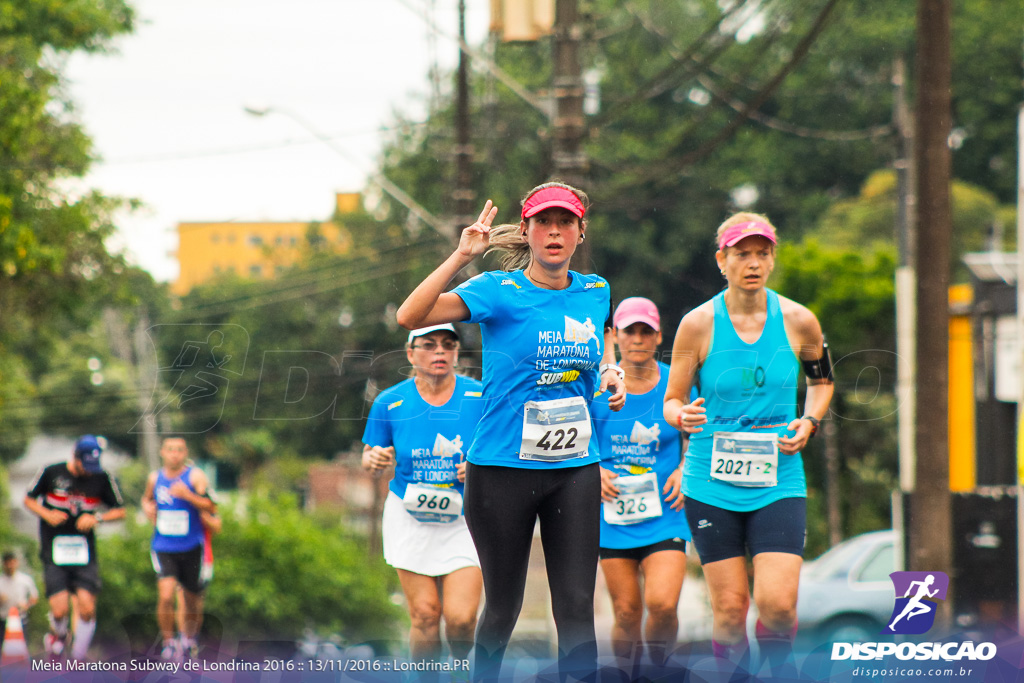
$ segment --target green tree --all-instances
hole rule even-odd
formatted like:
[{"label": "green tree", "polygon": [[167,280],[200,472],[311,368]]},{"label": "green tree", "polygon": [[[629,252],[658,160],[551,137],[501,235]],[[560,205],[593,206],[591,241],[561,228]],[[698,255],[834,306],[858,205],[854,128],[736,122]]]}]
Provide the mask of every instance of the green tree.
[{"label": "green tree", "polygon": [[[889,170],[880,170],[871,174],[865,181],[858,196],[835,202],[827,211],[813,234],[833,245],[851,249],[874,243],[893,244],[897,210],[897,181],[895,173]],[[1013,208],[1000,206],[996,196],[982,188],[962,181],[953,181],[951,189],[952,206],[951,265],[954,281],[966,281],[969,273],[961,261],[965,253],[988,250],[991,241],[998,250],[1013,248],[1006,234],[1007,214]],[[998,228],[1004,228],[1002,239],[998,239]]]},{"label": "green tree", "polygon": [[133,29],[133,12],[123,0],[50,2],[46,0],[0,0],[0,135],[0,273],[0,425],[0,462],[21,453],[30,435],[40,427],[48,411],[36,384],[57,356],[66,331],[86,326],[102,300],[106,305],[136,304],[139,294],[131,284],[150,277],[126,265],[122,257],[108,252],[104,241],[114,232],[113,211],[129,203],[90,190],[75,199],[62,189],[61,181],[84,175],[92,159],[91,141],[76,120],[73,103],[67,99],[59,68],[65,56],[76,51],[103,52],[113,38]]},{"label": "green tree", "polygon": [[[896,374],[894,288],[896,258],[894,246],[878,240],[860,249],[824,245],[812,236],[799,244],[783,244],[778,250],[776,271],[771,285],[781,293],[808,306],[820,320],[832,351],[836,391],[829,411],[838,431],[837,444],[841,465],[840,502],[847,536],[889,526],[890,493],[895,484],[897,471],[895,378]],[[828,547],[824,511],[825,475],[823,438],[817,438],[803,452],[809,488],[808,553],[811,557]]]},{"label": "green tree", "polygon": [[[589,117],[585,148],[592,161],[588,189],[594,201],[591,223],[593,269],[609,278],[616,298],[639,294],[653,297],[670,323],[717,291],[720,283],[712,258],[714,228],[743,201],[754,200],[750,208],[769,215],[791,241],[816,228],[834,202],[855,197],[870,174],[893,163],[897,142],[890,126],[893,108],[892,74],[897,57],[904,56],[913,75],[915,14],[908,3],[842,2],[719,3],[707,0],[680,3],[595,1],[587,5],[582,54],[583,68],[600,72],[600,112]],[[1008,203],[1014,197],[1013,128],[1019,96],[1019,30],[1024,12],[1018,2],[982,9],[969,2],[954,15],[954,124],[961,132],[962,145],[953,152],[957,176]],[[499,221],[515,220],[520,194],[551,175],[552,125],[546,117],[478,69],[474,116],[477,198],[492,198],[500,208]],[[453,103],[446,97],[435,103],[424,126],[399,128],[382,157],[382,170],[434,211],[450,212]],[[550,94],[550,40],[497,45],[496,63],[528,90]]]}]

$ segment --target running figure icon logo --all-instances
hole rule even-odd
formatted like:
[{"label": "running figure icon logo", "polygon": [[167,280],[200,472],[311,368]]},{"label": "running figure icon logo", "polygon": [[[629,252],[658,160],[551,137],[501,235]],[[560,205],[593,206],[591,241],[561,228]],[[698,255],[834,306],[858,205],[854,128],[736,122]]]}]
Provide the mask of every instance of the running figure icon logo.
[{"label": "running figure icon logo", "polygon": [[129,433],[137,433],[156,426],[160,418],[175,414],[187,405],[193,415],[197,415],[185,430],[179,429],[179,433],[204,433],[213,429],[219,422],[227,400],[227,392],[232,380],[242,376],[249,347],[249,335],[245,329],[235,324],[210,325],[198,324],[161,324],[150,327],[146,332],[156,352],[155,360],[157,375],[152,382],[153,392],[146,412],[131,429]]},{"label": "running figure icon logo", "polygon": [[432,452],[433,457],[450,457],[455,456],[461,459],[463,456],[461,435],[456,435],[454,440],[449,440],[439,433],[436,436]]},{"label": "running figure icon logo", "polygon": [[638,421],[635,421],[629,439],[630,443],[635,443],[639,445],[644,446],[654,443],[656,444],[655,450],[660,452],[660,426],[655,421],[649,429]]},{"label": "running figure icon logo", "polygon": [[949,582],[949,578],[945,573],[936,571],[924,572],[898,571],[890,574],[897,597],[888,625],[882,630],[884,634],[906,634],[911,635],[922,634],[928,631],[934,623],[938,600],[945,600]]},{"label": "running figure icon logo", "polygon": [[582,323],[568,316],[564,316],[565,327],[564,332],[564,341],[576,344],[587,344],[592,339],[600,344],[600,342],[596,334],[596,327],[589,317]]}]

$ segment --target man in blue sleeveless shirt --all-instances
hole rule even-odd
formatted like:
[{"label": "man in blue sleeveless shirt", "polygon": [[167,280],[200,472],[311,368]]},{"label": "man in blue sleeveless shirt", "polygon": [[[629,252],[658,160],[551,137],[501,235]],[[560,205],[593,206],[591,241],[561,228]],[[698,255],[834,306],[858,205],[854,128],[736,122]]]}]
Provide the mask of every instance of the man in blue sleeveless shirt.
[{"label": "man in blue sleeveless shirt", "polygon": [[[149,475],[142,501],[143,510],[155,527],[152,543],[152,562],[158,577],[157,619],[163,641],[160,657],[164,659],[177,660],[184,654],[195,655],[196,639],[201,623],[204,585],[201,576],[205,537],[201,513],[215,513],[216,505],[209,495],[208,480],[204,472],[188,464],[188,448],[183,438],[169,437],[163,440],[160,452],[163,467]],[[175,591],[180,584],[185,604],[184,630],[178,640],[175,636]]]}]

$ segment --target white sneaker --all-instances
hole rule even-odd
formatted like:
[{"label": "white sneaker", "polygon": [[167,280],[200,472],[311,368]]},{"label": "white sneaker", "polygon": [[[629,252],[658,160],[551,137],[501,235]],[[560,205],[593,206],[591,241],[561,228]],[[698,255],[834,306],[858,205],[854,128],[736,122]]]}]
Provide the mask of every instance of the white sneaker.
[{"label": "white sneaker", "polygon": [[44,636],[43,641],[45,654],[46,654],[52,658],[57,658],[63,655],[65,648],[65,642],[63,638],[60,638],[51,632],[47,632]]},{"label": "white sneaker", "polygon": [[160,655],[161,660],[176,662],[181,662],[181,653],[179,643],[175,640],[165,640]]},{"label": "white sneaker", "polygon": [[197,640],[186,638],[185,636],[181,636],[179,642],[180,649],[182,658],[194,660],[198,659],[199,648]]}]

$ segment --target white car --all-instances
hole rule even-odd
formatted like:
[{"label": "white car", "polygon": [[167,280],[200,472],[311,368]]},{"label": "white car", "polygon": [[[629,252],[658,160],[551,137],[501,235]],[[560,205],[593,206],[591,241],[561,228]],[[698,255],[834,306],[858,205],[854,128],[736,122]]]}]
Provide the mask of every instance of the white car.
[{"label": "white car", "polygon": [[893,530],[885,530],[862,534],[846,540],[830,549],[816,559],[805,563],[801,575],[797,608],[800,639],[814,646],[829,642],[854,642],[887,640],[881,632],[891,615],[895,600],[895,592],[889,574],[895,570],[895,545],[897,538]]}]

